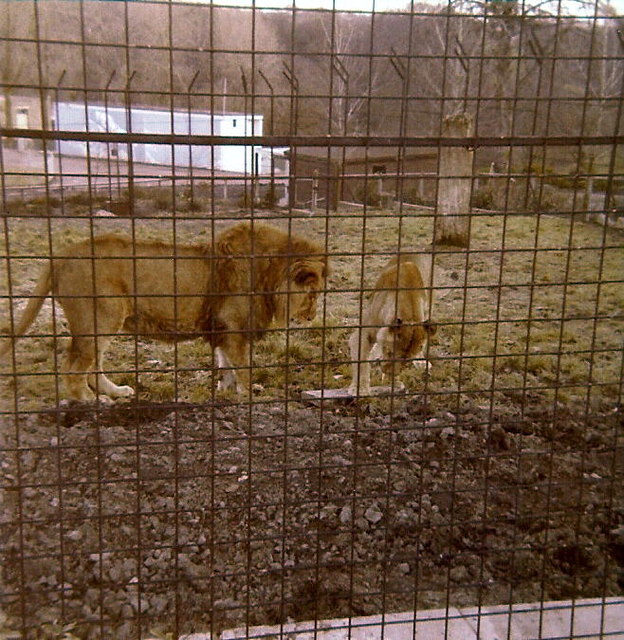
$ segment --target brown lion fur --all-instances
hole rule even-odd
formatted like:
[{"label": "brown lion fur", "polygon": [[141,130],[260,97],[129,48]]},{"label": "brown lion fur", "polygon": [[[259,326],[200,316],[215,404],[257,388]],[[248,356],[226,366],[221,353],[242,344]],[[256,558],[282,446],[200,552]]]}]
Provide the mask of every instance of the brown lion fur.
[{"label": "brown lion fur", "polygon": [[[250,337],[261,337],[273,320],[284,324],[292,318],[310,321],[315,315],[318,294],[324,289],[327,272],[327,258],[318,245],[267,224],[239,223],[219,234],[212,245],[174,245],[165,243],[135,241],[124,235],[103,235],[70,246],[59,256],[48,262],[14,331],[14,338],[24,335],[38,314],[49,293],[63,308],[72,337],[62,369],[68,396],[74,400],[91,401],[95,393],[113,398],[133,395],[133,388],[116,386],[102,372],[102,359],[111,339],[120,332],[170,342],[202,337],[214,347],[217,366],[226,369],[219,384],[220,390],[235,387],[240,393],[249,390]],[[0,350],[0,358],[10,350],[10,343]]]},{"label": "brown lion fur", "polygon": [[436,334],[436,326],[430,322],[429,316],[431,303],[431,257],[418,254],[403,254],[391,259],[381,271],[363,311],[362,326],[354,330],[349,341],[352,365],[352,380],[349,390],[352,395],[370,395],[370,361],[381,360],[383,373],[393,378],[405,362],[412,361],[416,365],[430,366],[425,358],[429,338]]}]

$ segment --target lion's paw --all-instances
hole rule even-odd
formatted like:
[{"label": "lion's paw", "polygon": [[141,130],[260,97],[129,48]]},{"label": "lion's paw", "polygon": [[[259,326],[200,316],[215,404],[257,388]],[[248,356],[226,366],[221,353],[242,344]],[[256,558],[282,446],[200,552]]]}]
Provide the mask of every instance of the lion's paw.
[{"label": "lion's paw", "polygon": [[126,385],[121,386],[116,386],[116,388],[111,391],[110,396],[117,398],[127,398],[135,396],[135,391],[133,387]]}]

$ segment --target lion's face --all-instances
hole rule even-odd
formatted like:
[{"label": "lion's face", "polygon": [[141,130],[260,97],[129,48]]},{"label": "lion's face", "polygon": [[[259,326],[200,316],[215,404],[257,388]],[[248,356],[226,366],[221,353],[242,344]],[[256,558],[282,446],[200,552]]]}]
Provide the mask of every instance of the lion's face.
[{"label": "lion's face", "polygon": [[315,318],[317,311],[317,303],[319,292],[317,291],[301,291],[303,292],[291,293],[290,296],[289,307],[291,320],[302,321],[311,321]]},{"label": "lion's face", "polygon": [[318,297],[325,285],[326,270],[324,262],[307,260],[293,268],[293,275],[286,279],[277,297],[276,319],[278,323],[285,326],[292,321],[311,321],[316,317]]},{"label": "lion's face", "polygon": [[385,375],[392,375],[393,366],[401,366],[406,362],[424,356],[428,339],[436,333],[436,326],[430,322],[418,323],[405,323],[398,317],[393,324],[384,332],[380,345],[382,353],[382,370]]}]

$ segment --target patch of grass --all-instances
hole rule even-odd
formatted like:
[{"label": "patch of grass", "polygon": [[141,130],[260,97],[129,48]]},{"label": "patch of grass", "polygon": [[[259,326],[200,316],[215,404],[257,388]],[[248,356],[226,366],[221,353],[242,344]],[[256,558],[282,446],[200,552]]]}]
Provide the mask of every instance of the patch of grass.
[{"label": "patch of grass", "polygon": [[[619,351],[623,335],[621,316],[624,300],[621,272],[624,254],[620,233],[558,216],[480,215],[472,218],[471,252],[436,249],[436,300],[432,314],[440,329],[430,348],[434,365],[427,379],[422,371],[409,366],[400,376],[411,392],[432,391],[431,402],[452,408],[465,392],[478,402],[508,402],[505,390],[532,386],[544,401],[585,402],[589,381],[595,388],[591,401],[616,400],[620,375]],[[361,213],[340,213],[325,217],[294,218],[288,223],[294,232],[319,241],[333,256],[329,289],[322,299],[317,319],[307,328],[293,328],[287,339],[285,331],[272,331],[254,346],[254,382],[263,385],[267,397],[282,397],[286,381],[292,389],[348,386],[350,379],[348,335],[358,323],[364,298],[360,288],[372,286],[381,266],[398,250],[428,250],[434,232],[432,215],[400,215],[374,211],[363,217]],[[136,236],[182,242],[210,241],[213,222],[206,219],[175,221],[160,219],[140,220],[7,219],[8,236],[1,241],[9,250],[13,295],[30,293],[44,258],[67,242],[84,238],[91,232],[135,232]],[[135,385],[138,368],[140,398],[169,401],[175,398],[189,402],[203,402],[213,398],[212,354],[209,347],[198,341],[171,346],[147,342],[126,338],[113,341],[107,362],[116,373],[110,375],[117,383]],[[16,394],[22,410],[55,403],[53,341],[32,336],[16,344],[17,378],[9,363],[2,370],[15,385],[4,384],[0,398],[10,407]],[[33,334],[53,333],[49,301],[32,330]],[[1,295],[7,294],[6,260],[2,262]],[[8,299],[2,301],[0,326],[8,320]],[[56,332],[67,332],[60,311],[56,316]],[[230,220],[214,222],[216,229],[232,224]],[[25,299],[14,299],[14,307],[24,308]],[[274,224],[288,225],[280,219]]]}]

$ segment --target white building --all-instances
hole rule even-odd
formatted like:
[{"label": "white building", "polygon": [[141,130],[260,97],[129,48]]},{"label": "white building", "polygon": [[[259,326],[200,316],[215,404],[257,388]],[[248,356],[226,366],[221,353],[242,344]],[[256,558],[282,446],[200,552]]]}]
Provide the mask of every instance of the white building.
[{"label": "white building", "polygon": [[[240,136],[263,135],[263,116],[234,113],[218,114],[150,109],[133,107],[129,110],[123,107],[61,102],[54,105],[54,120],[58,131],[66,131],[118,133],[164,134]],[[265,173],[266,162],[262,161],[260,147],[245,145],[218,145],[212,146],[134,143],[131,148],[134,162],[181,167],[192,167],[240,174]],[[116,143],[69,141],[58,141],[58,151],[60,155],[105,158],[113,157],[128,160],[128,144]]]}]

